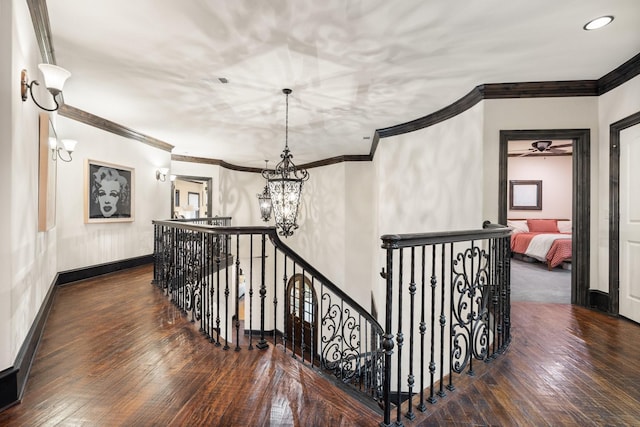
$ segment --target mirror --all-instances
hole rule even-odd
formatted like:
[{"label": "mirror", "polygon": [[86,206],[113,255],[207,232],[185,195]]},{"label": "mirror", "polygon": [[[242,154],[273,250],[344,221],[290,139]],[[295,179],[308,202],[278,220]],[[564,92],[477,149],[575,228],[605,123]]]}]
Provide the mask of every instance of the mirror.
[{"label": "mirror", "polygon": [[38,173],[39,177],[38,188],[38,231],[47,231],[51,229],[55,226],[56,218],[56,188],[57,164],[54,160],[51,154],[49,139],[52,138],[57,141],[57,134],[48,114],[44,113],[40,113],[39,118],[39,162]]},{"label": "mirror", "polygon": [[211,216],[212,208],[212,178],[177,175],[172,184],[171,213],[171,218],[176,219],[189,219],[206,218]]}]

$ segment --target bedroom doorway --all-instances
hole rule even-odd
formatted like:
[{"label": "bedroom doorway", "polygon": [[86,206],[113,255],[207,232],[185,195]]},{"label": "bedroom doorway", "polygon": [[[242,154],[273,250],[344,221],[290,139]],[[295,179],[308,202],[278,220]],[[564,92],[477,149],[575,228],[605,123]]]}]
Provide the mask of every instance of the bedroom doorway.
[{"label": "bedroom doorway", "polygon": [[[561,221],[538,221],[530,223],[544,232],[552,224],[572,227],[571,238],[555,248],[561,257],[560,245],[570,254],[570,261],[565,264],[559,263],[549,272],[547,262],[539,263],[534,270],[535,263],[524,263],[514,260],[512,271],[512,283],[516,284],[519,279],[529,285],[522,298],[527,298],[527,292],[553,300],[555,294],[546,290],[540,293],[534,283],[546,283],[563,274],[568,287],[562,290],[566,302],[587,306],[589,301],[589,233],[590,177],[590,133],[589,129],[575,130],[561,130],[530,130],[518,131],[504,130],[500,132],[499,204],[499,222],[506,225],[508,221],[520,221],[519,225],[526,224],[528,219],[544,220],[548,219]],[[547,160],[545,168],[550,169],[544,177],[539,174],[542,163],[526,166],[526,157],[533,157],[538,162]],[[562,179],[571,181],[569,188],[556,192],[552,183]],[[570,203],[559,209],[554,208],[552,201],[554,197],[558,200],[569,199]],[[522,184],[515,193],[510,191],[514,184]],[[545,244],[550,248],[554,239]],[[539,259],[545,256],[533,252]],[[568,168],[568,171],[560,172],[561,168]],[[566,270],[557,267],[565,265]],[[514,173],[510,176],[510,166]],[[511,165],[509,159],[515,159]]]}]

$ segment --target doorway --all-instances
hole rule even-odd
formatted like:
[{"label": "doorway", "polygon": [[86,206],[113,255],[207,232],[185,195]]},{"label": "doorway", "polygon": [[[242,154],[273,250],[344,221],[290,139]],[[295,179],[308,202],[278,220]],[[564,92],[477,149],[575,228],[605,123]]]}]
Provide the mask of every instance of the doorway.
[{"label": "doorway", "polygon": [[548,130],[500,130],[499,177],[499,216],[498,220],[500,224],[506,224],[508,217],[508,154],[510,141],[537,140],[566,140],[571,141],[572,158],[572,189],[571,204],[573,232],[572,237],[571,284],[571,303],[583,306],[589,306],[589,293],[590,273],[589,269],[590,245],[590,129],[569,130],[563,129],[550,129]]},{"label": "doorway", "polygon": [[[545,140],[508,140],[508,195],[509,201],[506,225],[513,228],[511,270],[511,301],[571,304],[571,289],[572,179],[572,140]],[[538,229],[533,227],[545,225],[544,233],[535,233]]]},{"label": "doorway", "polygon": [[640,111],[610,125],[609,233],[609,298],[608,309],[609,313],[623,316],[640,323],[640,304],[637,263],[630,262],[640,254],[640,232],[638,224],[640,217],[640,204],[637,189],[634,185],[637,181],[637,160],[640,155]]},{"label": "doorway", "polygon": [[212,178],[180,175],[176,175],[172,183],[171,211],[171,218],[176,219],[188,219],[207,218],[212,216]]},{"label": "doorway", "polygon": [[287,317],[286,334],[293,352],[306,358],[312,360],[311,355],[317,352],[317,341],[318,329],[317,312],[318,306],[316,292],[310,280],[302,274],[295,274],[289,280],[287,287],[286,309]]}]

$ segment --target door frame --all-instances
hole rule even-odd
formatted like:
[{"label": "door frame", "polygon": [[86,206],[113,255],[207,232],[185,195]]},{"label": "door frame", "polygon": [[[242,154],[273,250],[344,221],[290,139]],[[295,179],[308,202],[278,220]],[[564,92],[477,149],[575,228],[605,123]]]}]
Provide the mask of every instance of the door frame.
[{"label": "door frame", "polygon": [[[319,303],[316,291],[312,281],[305,275],[301,273],[298,273],[291,276],[288,281],[286,286],[285,311],[285,331],[288,336],[290,325],[288,324],[291,313],[290,294],[292,288],[298,278],[302,278],[303,290],[303,296],[304,294],[304,286],[307,285],[310,287],[312,293],[313,315],[313,329],[315,332],[313,337],[309,337],[313,339],[312,348],[305,349],[310,355],[312,350],[314,351],[313,359],[317,355],[318,349],[318,321]],[[301,319],[304,323],[304,309],[302,309],[303,315]],[[304,298],[302,298],[301,302],[304,306]],[[293,342],[294,337],[290,337],[290,341]],[[304,352],[301,356],[304,357]]]},{"label": "door frame", "polygon": [[608,310],[610,314],[619,315],[619,279],[620,275],[619,254],[620,237],[619,224],[620,215],[619,211],[620,195],[619,189],[620,171],[620,134],[622,130],[640,124],[640,112],[638,112],[618,121],[610,125],[609,169],[609,299]]},{"label": "door frame", "polygon": [[500,130],[499,161],[499,215],[498,220],[500,224],[506,224],[507,218],[507,190],[508,142],[515,140],[554,139],[569,139],[573,141],[572,170],[572,222],[573,226],[572,247],[571,303],[586,307],[590,305],[589,297],[590,275],[590,218],[591,186],[590,182],[591,162],[590,129],[540,129],[536,130]]},{"label": "door frame", "polygon": [[[175,175],[176,179],[187,181],[189,180],[200,181],[207,186],[207,207],[208,213],[207,217],[213,217],[212,210],[213,201],[212,200],[212,181],[213,181],[211,177],[205,177],[185,175]],[[173,218],[176,206],[175,205],[175,180],[171,182],[171,211],[170,218]]]}]

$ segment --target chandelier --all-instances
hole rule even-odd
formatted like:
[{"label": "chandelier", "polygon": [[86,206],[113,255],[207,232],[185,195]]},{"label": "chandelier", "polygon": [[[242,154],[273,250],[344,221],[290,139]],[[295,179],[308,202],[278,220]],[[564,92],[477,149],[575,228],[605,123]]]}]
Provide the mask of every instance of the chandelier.
[{"label": "chandelier", "polygon": [[297,220],[297,216],[303,182],[309,179],[309,173],[304,169],[297,169],[292,160],[292,156],[288,146],[288,97],[293,91],[285,88],[282,91],[286,96],[285,148],[280,156],[282,160],[275,166],[274,170],[270,170],[266,169],[262,171],[262,175],[267,181],[268,190],[275,219],[276,226],[280,235],[286,237],[293,235],[294,230],[298,228]]},{"label": "chandelier", "polygon": [[[262,192],[257,194],[261,216],[261,219],[267,223],[271,218],[272,208],[272,204],[271,199],[269,194],[268,181],[267,181],[264,188]],[[265,171],[268,170],[268,160],[265,160]]]}]

